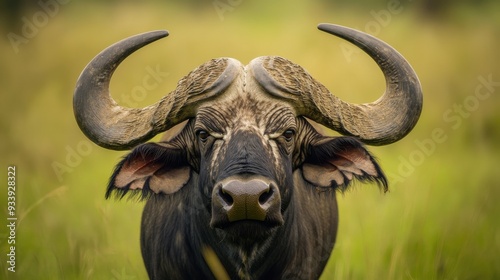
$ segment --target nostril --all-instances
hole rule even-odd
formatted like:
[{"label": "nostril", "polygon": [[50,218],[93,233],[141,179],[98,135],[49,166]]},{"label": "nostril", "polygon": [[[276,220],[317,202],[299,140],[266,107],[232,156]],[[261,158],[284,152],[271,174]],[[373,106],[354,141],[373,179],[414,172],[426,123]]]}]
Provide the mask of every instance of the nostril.
[{"label": "nostril", "polygon": [[219,195],[222,199],[227,205],[228,206],[232,206],[234,202],[233,199],[233,197],[229,194],[225,192],[223,188],[220,188],[219,191]]},{"label": "nostril", "polygon": [[272,188],[269,188],[269,189],[261,194],[259,198],[259,202],[261,205],[264,204],[268,201],[269,201],[272,196],[274,192]]}]

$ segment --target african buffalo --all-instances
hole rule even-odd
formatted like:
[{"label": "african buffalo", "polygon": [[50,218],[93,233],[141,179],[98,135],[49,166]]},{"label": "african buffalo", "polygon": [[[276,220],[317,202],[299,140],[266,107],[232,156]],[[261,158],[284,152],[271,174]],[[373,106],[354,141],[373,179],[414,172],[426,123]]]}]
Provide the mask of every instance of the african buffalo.
[{"label": "african buffalo", "polygon": [[[75,117],[82,131],[96,144],[109,149],[133,149],[117,166],[109,182],[105,197],[132,195],[147,200],[142,218],[141,233],[142,254],[149,277],[156,279],[316,279],[322,273],[335,243],[338,220],[336,192],[345,190],[354,179],[376,182],[383,190],[387,190],[387,181],[379,165],[362,144],[383,145],[395,142],[407,135],[417,122],[422,108],[421,88],[416,74],[406,60],[394,49],[380,40],[356,30],[330,24],[320,24],[318,29],[350,41],[371,56],[381,69],[386,79],[386,91],[378,101],[367,104],[350,104],[332,95],[327,88],[313,78],[301,67],[281,57],[272,56],[258,57],[245,66],[233,58],[213,59],[195,69],[179,81],[176,89],[153,105],[139,109],[125,108],[117,104],[109,95],[109,83],[114,70],[131,53],[152,42],[168,35],[167,31],[155,31],[134,36],[114,44],[95,57],[83,71],[77,83],[74,98]],[[178,132],[173,138],[156,143],[144,143],[156,134],[169,130],[175,126]],[[349,136],[328,137],[318,133],[310,120]]]}]

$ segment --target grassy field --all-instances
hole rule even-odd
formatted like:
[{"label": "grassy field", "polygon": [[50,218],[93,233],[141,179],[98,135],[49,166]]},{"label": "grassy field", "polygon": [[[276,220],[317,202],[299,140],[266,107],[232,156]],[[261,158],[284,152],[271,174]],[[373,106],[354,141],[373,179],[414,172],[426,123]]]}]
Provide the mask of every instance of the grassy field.
[{"label": "grassy field", "polygon": [[[317,31],[316,25],[321,22],[329,22],[353,27],[373,34],[391,44],[407,58],[419,75],[424,91],[424,108],[419,124],[405,139],[389,146],[369,148],[377,156],[390,181],[390,192],[383,194],[374,186],[357,184],[353,190],[338,197],[340,208],[340,225],[336,247],[321,279],[500,279],[500,97],[500,6],[482,6],[474,9],[455,7],[437,18],[427,18],[409,1],[390,2],[363,8],[303,1],[233,1],[234,7],[219,11],[212,4],[227,1],[214,1],[205,7],[168,4],[135,4],[131,1],[104,5],[75,1],[59,6],[56,12],[49,14],[40,7],[26,11],[17,21],[20,26],[0,26],[0,90],[1,168],[0,179],[6,187],[8,166],[16,165],[16,273],[8,272],[9,232],[4,225],[0,233],[0,279],[143,279],[147,277],[140,254],[139,241],[139,225],[143,204],[130,201],[104,200],[105,186],[113,167],[124,153],[105,150],[88,141],[76,125],[72,110],[72,93],[79,74],[86,64],[103,48],[128,36],[155,29],[168,29],[171,35],[132,56],[116,71],[111,87],[115,100],[130,107],[150,105],[175,87],[178,80],[195,67],[211,58],[223,56],[234,57],[245,63],[260,55],[281,55],[301,65],[339,97],[352,102],[372,102],[384,91],[384,80],[376,65],[365,55],[336,38]],[[168,77],[158,80],[157,88],[140,95],[135,90],[152,69],[158,69]],[[0,194],[2,220],[7,223],[7,187]],[[34,25],[31,30],[26,21]]]}]

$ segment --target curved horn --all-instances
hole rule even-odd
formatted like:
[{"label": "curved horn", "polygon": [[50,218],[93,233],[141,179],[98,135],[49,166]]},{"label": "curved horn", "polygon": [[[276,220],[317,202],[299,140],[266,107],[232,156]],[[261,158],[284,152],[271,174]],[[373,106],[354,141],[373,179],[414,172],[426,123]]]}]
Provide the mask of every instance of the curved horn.
[{"label": "curved horn", "polygon": [[[255,77],[271,94],[289,100],[296,109],[298,114],[305,116],[343,134],[356,136],[365,143],[373,145],[383,145],[392,143],[401,139],[411,131],[419,118],[422,108],[422,96],[420,84],[417,76],[407,61],[395,50],[383,41],[362,32],[345,27],[331,24],[319,24],[318,29],[348,40],[359,47],[373,58],[384,74],[386,81],[386,91],[377,101],[367,104],[353,104],[345,102],[334,96],[321,84],[315,80],[301,67],[281,58],[273,57],[262,58],[258,61],[252,63]],[[278,68],[276,64],[282,64]]]},{"label": "curved horn", "polygon": [[[370,35],[353,29],[331,24],[319,24],[318,29],[342,38],[361,48],[374,60],[383,72],[386,82],[386,89],[384,94],[375,102],[368,104],[356,105],[343,102],[343,107],[339,113],[343,129],[349,134],[359,135],[362,140],[369,144],[379,145],[390,144],[403,138],[411,131],[418,121],[422,108],[423,98],[419,79],[410,65],[401,54],[384,42]],[[360,115],[360,118],[349,118],[348,115]]]},{"label": "curved horn", "polygon": [[121,62],[132,53],[144,46],[168,35],[168,31],[153,31],[127,38],[109,47],[96,56],[85,68],[78,79],[74,95],[73,104],[75,117],[79,126],[86,136],[98,145],[110,149],[121,150],[130,148],[151,138],[155,135],[168,129],[194,115],[196,104],[203,100],[213,96],[229,86],[238,72],[240,65],[237,61],[225,58],[212,60],[195,69],[180,81],[175,91],[167,95],[153,105],[138,109],[119,106],[109,94],[109,85],[112,74]]}]

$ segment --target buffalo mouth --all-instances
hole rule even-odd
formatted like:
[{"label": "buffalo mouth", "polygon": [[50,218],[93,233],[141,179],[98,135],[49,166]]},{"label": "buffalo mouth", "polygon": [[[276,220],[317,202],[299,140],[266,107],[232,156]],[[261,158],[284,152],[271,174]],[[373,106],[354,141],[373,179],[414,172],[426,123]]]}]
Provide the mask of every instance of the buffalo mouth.
[{"label": "buffalo mouth", "polygon": [[243,242],[246,240],[250,242],[254,242],[265,238],[270,235],[278,228],[284,224],[284,220],[280,211],[278,211],[277,215],[267,215],[264,220],[245,219],[234,221],[230,221],[225,213],[212,213],[211,227],[216,229],[220,233],[237,243]]},{"label": "buffalo mouth", "polygon": [[275,220],[258,221],[256,220],[240,220],[233,222],[222,222],[214,224],[213,227],[217,229],[217,231],[224,234],[224,236],[236,242],[241,242],[247,240],[253,242],[263,239],[272,234],[277,228],[283,224],[282,219],[281,221]]},{"label": "buffalo mouth", "polygon": [[268,230],[277,227],[281,226],[283,223],[283,219],[267,219],[263,221],[253,220],[249,219],[241,220],[230,222],[226,219],[219,220],[212,220],[211,227],[216,228],[228,231],[242,229],[248,229],[249,231],[256,230]]}]

